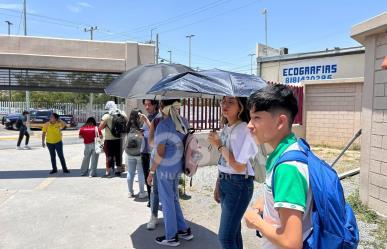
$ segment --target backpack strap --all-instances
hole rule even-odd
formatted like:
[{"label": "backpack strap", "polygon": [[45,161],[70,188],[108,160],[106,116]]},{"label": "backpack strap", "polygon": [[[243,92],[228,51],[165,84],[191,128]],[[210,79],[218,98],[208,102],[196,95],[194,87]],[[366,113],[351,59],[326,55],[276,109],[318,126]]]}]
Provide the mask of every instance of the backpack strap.
[{"label": "backpack strap", "polygon": [[273,169],[271,185],[272,192],[273,194],[273,199],[275,196],[274,190],[275,180],[275,172],[277,167],[281,164],[285,162],[294,161],[300,162],[301,163],[308,164],[308,158],[306,152],[302,151],[294,150],[286,152],[277,160]]}]

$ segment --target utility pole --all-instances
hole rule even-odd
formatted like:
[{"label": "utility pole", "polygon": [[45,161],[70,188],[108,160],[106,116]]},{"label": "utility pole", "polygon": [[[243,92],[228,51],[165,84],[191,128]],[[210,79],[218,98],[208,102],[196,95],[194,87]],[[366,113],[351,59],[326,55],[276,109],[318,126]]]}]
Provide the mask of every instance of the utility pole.
[{"label": "utility pole", "polygon": [[[27,36],[27,24],[26,5],[26,0],[24,0],[23,3],[23,7],[24,25],[24,36]],[[30,93],[27,89],[26,94],[26,110],[29,111],[30,109]],[[28,87],[28,70],[26,70],[26,84]],[[29,123],[29,114],[27,117],[28,120],[27,120]]]},{"label": "utility pole", "polygon": [[85,28],[84,27],[84,32],[90,32],[90,40],[93,40],[93,32],[99,29],[97,28],[99,27],[95,26],[93,27],[92,25],[89,29]]},{"label": "utility pole", "polygon": [[150,43],[151,45],[153,42],[153,31],[157,29],[158,28],[152,28],[151,30]]},{"label": "utility pole", "polygon": [[188,35],[185,37],[189,39],[189,67],[191,67],[191,41],[192,37],[196,36],[192,34]]},{"label": "utility pole", "polygon": [[264,9],[262,12],[262,13],[265,17],[265,56],[268,56],[268,49],[267,34],[267,9]]},{"label": "utility pole", "polygon": [[[11,90],[8,91],[9,95],[9,109],[8,107],[9,111],[9,115],[11,113],[11,109],[12,95]],[[4,21],[7,23],[8,27],[8,36],[12,35],[11,34],[11,30],[10,26],[14,24],[9,21]],[[10,70],[12,69],[8,69],[9,73],[8,71],[9,81],[9,86],[11,86],[11,79],[10,74],[11,74]]]},{"label": "utility pole", "polygon": [[169,63],[172,64],[172,51],[170,50],[166,52],[170,53],[169,54]]},{"label": "utility pole", "polygon": [[7,23],[8,27],[8,34],[10,37],[11,33],[11,28],[10,28],[12,24],[13,26],[13,23],[9,21],[4,21]]},{"label": "utility pole", "polygon": [[251,53],[247,55],[251,57],[251,75],[253,75],[253,56],[255,56],[255,54],[254,53]]},{"label": "utility pole", "polygon": [[156,58],[155,63],[158,64],[159,62],[159,35],[157,32],[156,37],[156,45],[155,50],[156,48],[156,52],[155,55],[156,53]]},{"label": "utility pole", "polygon": [[[90,32],[90,40],[93,40],[93,32],[97,30],[99,28],[96,26],[91,26],[89,29],[85,28],[84,27],[84,32]],[[92,114],[93,108],[93,98],[94,96],[92,92],[91,92],[89,96],[89,103],[90,107],[89,112],[90,113],[89,116],[93,116],[93,112]]]}]

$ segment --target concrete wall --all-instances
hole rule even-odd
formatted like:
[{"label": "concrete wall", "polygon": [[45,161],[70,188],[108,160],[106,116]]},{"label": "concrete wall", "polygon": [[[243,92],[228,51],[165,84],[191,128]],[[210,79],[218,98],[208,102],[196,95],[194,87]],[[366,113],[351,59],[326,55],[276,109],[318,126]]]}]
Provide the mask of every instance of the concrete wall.
[{"label": "concrete wall", "polygon": [[[355,78],[351,79],[324,80],[318,81],[304,81],[304,124],[306,128],[306,138],[310,144],[322,144],[330,146],[342,146],[346,144],[361,127],[361,115],[362,103],[361,99],[363,82],[363,78]],[[359,144],[359,138],[354,144]]]},{"label": "concrete wall", "polygon": [[387,217],[387,70],[381,70],[382,58],[387,55],[387,12],[357,25],[352,28],[352,37],[364,45],[366,50],[365,59],[365,75],[362,104],[362,132],[361,155],[360,188],[360,197],[363,202],[383,216]]},{"label": "concrete wall", "polygon": [[154,46],[147,44],[115,42],[61,39],[36,37],[13,36],[0,36],[0,67],[61,70],[66,70],[100,72],[123,72],[138,65],[143,64],[154,63]]}]

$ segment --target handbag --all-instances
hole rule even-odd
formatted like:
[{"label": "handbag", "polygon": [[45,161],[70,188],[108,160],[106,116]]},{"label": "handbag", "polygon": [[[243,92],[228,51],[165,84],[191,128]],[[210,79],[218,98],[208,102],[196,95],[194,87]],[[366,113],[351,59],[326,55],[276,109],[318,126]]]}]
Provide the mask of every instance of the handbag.
[{"label": "handbag", "polygon": [[104,143],[103,139],[99,136],[99,132],[97,127],[95,127],[95,152],[98,154],[103,152],[104,144]]}]

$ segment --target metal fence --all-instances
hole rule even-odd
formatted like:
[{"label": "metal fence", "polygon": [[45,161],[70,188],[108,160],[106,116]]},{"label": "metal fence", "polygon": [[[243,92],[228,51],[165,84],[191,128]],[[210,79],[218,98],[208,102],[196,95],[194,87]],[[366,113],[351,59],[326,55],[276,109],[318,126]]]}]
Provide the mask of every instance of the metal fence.
[{"label": "metal fence", "polygon": [[[58,103],[36,102],[30,102],[30,109],[47,109],[54,110],[60,113],[60,114],[73,115],[76,122],[81,123],[86,122],[87,118],[91,116],[95,117],[97,121],[102,119],[103,114],[107,112],[104,109],[105,104],[94,104],[92,108],[87,104],[65,103]],[[26,102],[0,102],[0,115],[5,115],[11,113],[22,113],[26,108]],[[120,104],[117,106],[121,109],[125,108],[125,104]]]}]

